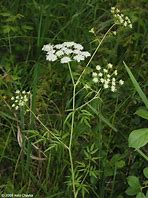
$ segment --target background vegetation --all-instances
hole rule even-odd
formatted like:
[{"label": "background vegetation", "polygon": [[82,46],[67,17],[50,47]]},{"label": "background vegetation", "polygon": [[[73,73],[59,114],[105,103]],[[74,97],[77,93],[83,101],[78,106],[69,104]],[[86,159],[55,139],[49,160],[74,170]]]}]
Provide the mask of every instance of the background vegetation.
[{"label": "background vegetation", "polygon": [[[66,110],[71,108],[70,102],[72,95],[71,91],[72,85],[67,67],[57,63],[51,64],[45,60],[45,56],[41,50],[44,44],[49,43],[57,44],[66,41],[74,41],[83,45],[89,52],[93,53],[102,37],[114,21],[109,9],[113,6],[116,6],[129,16],[133,24],[133,28],[127,31],[120,28],[116,36],[110,33],[99,49],[91,64],[89,73],[97,64],[102,65],[107,61],[117,65],[120,74],[126,84],[115,94],[108,92],[102,94],[102,103],[100,104],[99,100],[93,102],[91,110],[88,106],[81,111],[76,116],[72,149],[78,197],[86,197],[114,198],[131,197],[126,191],[130,180],[129,176],[137,176],[141,184],[140,190],[146,195],[147,189],[143,170],[146,166],[147,161],[137,152],[133,149],[128,147],[128,138],[131,131],[141,128],[146,128],[148,125],[146,120],[134,114],[137,109],[144,106],[143,102],[132,83],[124,66],[123,61],[127,64],[138,82],[145,95],[148,94],[147,89],[148,83],[147,79],[148,73],[147,55],[148,45],[148,5],[147,0],[116,0],[60,0],[62,1],[54,0],[6,1],[0,0],[0,48],[1,54],[0,65],[1,105],[0,116],[1,120],[0,141],[0,193],[31,193],[36,197],[44,197],[69,198],[73,197],[71,185],[71,174],[69,168],[69,156],[61,144],[58,144],[56,140],[48,134],[48,130],[60,138],[67,144],[69,135],[70,121],[64,122],[68,114]],[[48,129],[32,116],[27,113],[23,117],[11,107],[12,103],[11,99],[16,89],[30,91],[33,93],[32,104],[32,110]],[[24,147],[27,149],[23,151],[18,144],[17,135],[19,128],[26,134],[30,134],[29,139]],[[77,99],[77,105],[81,105],[87,93],[83,92]],[[81,72],[85,64],[78,66],[74,65],[76,77]],[[46,160],[35,160],[30,157],[30,152],[42,159],[46,156]],[[87,76],[82,83],[84,84],[91,81]],[[89,32],[90,28],[94,28],[96,36]],[[35,142],[39,149],[35,149],[31,143]],[[145,154],[147,150],[145,145],[142,150]],[[136,197],[137,192],[131,196]],[[85,183],[82,180],[85,175]],[[25,118],[25,123],[21,120]],[[111,123],[111,127],[106,123]]]}]

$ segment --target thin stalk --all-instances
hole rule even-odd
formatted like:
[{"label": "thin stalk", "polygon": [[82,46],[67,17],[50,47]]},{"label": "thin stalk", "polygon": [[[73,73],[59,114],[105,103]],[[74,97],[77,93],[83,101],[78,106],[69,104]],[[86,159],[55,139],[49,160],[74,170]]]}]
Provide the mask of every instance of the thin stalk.
[{"label": "thin stalk", "polygon": [[139,149],[136,149],[137,152],[147,161],[148,161],[148,157],[144,154],[144,152]]},{"label": "thin stalk", "polygon": [[35,114],[27,105],[28,110],[31,111],[32,114],[44,128],[57,140],[59,141],[57,142],[60,142],[65,148],[69,150],[69,147],[65,144],[53,133],[46,127],[43,123]]},{"label": "thin stalk", "polygon": [[89,65],[97,52],[103,42],[107,35],[116,24],[113,24],[107,31],[104,35],[102,39],[97,47],[92,55],[85,68],[84,69],[76,82],[76,84],[79,84],[80,80],[85,72],[86,69]]},{"label": "thin stalk", "polygon": [[71,68],[70,64],[68,63],[69,70],[73,85],[73,90],[72,105],[72,113],[71,128],[70,132],[69,147],[69,155],[70,159],[71,171],[72,180],[73,192],[74,198],[77,198],[76,190],[75,185],[75,181],[74,168],[72,154],[72,149],[71,151],[72,146],[73,134],[74,130],[74,126],[75,112],[75,105],[76,89],[76,85],[74,81],[74,79]]},{"label": "thin stalk", "polygon": [[112,188],[110,196],[110,198],[114,197],[113,196],[114,189],[116,176],[117,172],[117,170],[116,165],[114,169],[114,174],[113,179]]},{"label": "thin stalk", "polygon": [[9,49],[10,54],[12,54],[11,42],[9,32],[8,33],[8,37]]}]

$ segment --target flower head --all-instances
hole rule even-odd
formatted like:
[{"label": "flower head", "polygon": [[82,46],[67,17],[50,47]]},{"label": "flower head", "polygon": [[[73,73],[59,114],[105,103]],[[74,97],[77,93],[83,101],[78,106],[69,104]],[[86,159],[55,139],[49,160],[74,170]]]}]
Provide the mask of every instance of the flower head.
[{"label": "flower head", "polygon": [[72,41],[73,42],[65,42],[61,44],[58,44],[54,45],[48,44],[43,46],[42,50],[46,52],[46,60],[53,62],[59,59],[61,63],[67,63],[71,61],[75,61],[79,62],[83,60],[91,55],[88,51],[81,51],[83,50],[83,46],[80,44],[76,43]]},{"label": "flower head", "polygon": [[25,105],[29,100],[29,98],[30,92],[23,91],[17,90],[15,92],[15,95],[11,97],[11,99],[13,102],[12,107],[16,109],[14,110],[18,110],[20,106],[21,107],[25,106]]},{"label": "flower head", "polygon": [[117,70],[112,71],[113,65],[110,63],[109,62],[106,66],[106,68],[102,68],[102,67],[98,65],[96,66],[96,70],[92,72],[92,76],[93,78],[92,80],[95,84],[98,83],[105,89],[109,89],[109,87],[112,92],[118,91],[117,90],[117,86],[119,85],[123,85],[124,83],[124,81],[120,79],[119,82],[116,80],[116,78],[118,74]]},{"label": "flower head", "polygon": [[133,28],[132,27],[132,23],[129,17],[122,14],[120,10],[118,8],[114,7],[111,8],[111,13],[112,13],[114,17],[115,23],[120,24],[125,27]]}]

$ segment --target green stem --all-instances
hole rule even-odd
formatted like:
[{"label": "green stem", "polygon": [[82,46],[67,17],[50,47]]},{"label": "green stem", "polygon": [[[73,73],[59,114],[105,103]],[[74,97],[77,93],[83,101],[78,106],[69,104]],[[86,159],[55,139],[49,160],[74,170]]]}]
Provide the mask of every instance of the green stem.
[{"label": "green stem", "polygon": [[107,31],[104,35],[102,39],[97,47],[92,55],[85,68],[84,69],[76,82],[77,85],[80,81],[80,80],[85,72],[87,67],[88,67],[94,57],[101,45],[105,39],[107,35],[116,24],[113,24]]},{"label": "green stem", "polygon": [[136,149],[137,152],[147,161],[148,161],[148,157],[139,149]]},{"label": "green stem", "polygon": [[73,85],[73,90],[72,105],[72,113],[71,128],[70,132],[69,147],[69,155],[70,159],[71,171],[72,180],[73,192],[74,198],[77,198],[76,190],[75,185],[75,181],[74,168],[72,154],[72,143],[73,137],[74,127],[75,111],[75,103],[76,89],[76,85],[74,81],[74,79],[71,68],[69,62],[68,64],[69,70]]}]

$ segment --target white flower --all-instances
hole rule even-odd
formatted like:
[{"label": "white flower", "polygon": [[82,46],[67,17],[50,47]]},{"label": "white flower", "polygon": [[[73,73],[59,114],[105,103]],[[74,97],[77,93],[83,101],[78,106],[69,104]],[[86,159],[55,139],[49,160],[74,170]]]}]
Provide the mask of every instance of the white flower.
[{"label": "white flower", "polygon": [[99,66],[98,64],[96,67],[96,71],[97,69],[99,71],[101,68],[100,64]]},{"label": "white flower", "polygon": [[18,90],[17,89],[15,93],[18,94],[21,92]]},{"label": "white flower", "polygon": [[23,106],[27,103],[25,102],[28,102],[29,99],[28,99],[30,92],[31,91],[27,92],[25,90],[23,91],[16,90],[15,92],[15,96],[12,97],[12,98],[14,102],[12,105],[13,108],[14,106],[15,110],[18,110],[18,108]]},{"label": "white flower", "polygon": [[78,62],[80,62],[80,61],[85,59],[84,56],[80,55],[77,55],[72,58]]},{"label": "white flower", "polygon": [[115,74],[117,77],[118,72],[117,74],[117,70],[115,70],[114,72],[114,76]]},{"label": "white flower", "polygon": [[105,80],[102,78],[100,79],[101,83],[104,83]]},{"label": "white flower", "polygon": [[[76,43],[72,41],[73,42],[65,42],[61,44],[54,45],[48,44],[43,46],[42,50],[46,51],[46,60],[54,62],[55,61],[58,59],[60,59],[61,63],[66,63],[70,61],[75,61],[80,62],[82,60],[86,60],[84,59],[90,56],[90,53],[86,51],[81,51],[83,50],[83,46],[80,44]],[[66,59],[64,58],[65,56],[66,58],[68,54],[69,59],[67,58]]]},{"label": "white flower", "polygon": [[81,56],[82,55],[87,58],[88,57],[92,55],[88,52],[86,51],[82,51],[84,52],[81,52]]},{"label": "white flower", "polygon": [[81,51],[77,49],[76,49],[72,51],[74,52],[73,53],[77,55],[81,54]]},{"label": "white flower", "polygon": [[49,44],[45,45],[44,45],[42,49],[44,51],[48,51],[46,52],[51,51],[53,50],[53,45]]},{"label": "white flower", "polygon": [[109,74],[107,74],[107,77],[110,78],[112,76]]},{"label": "white flower", "polygon": [[93,77],[97,77],[95,76],[99,75],[95,72],[93,72],[92,75]]},{"label": "white flower", "polygon": [[64,42],[63,45],[67,47],[71,47],[75,45],[75,42],[71,41],[73,42]]},{"label": "white flower", "polygon": [[83,46],[80,44],[74,43],[74,48],[79,50],[83,50]]},{"label": "white flower", "polygon": [[15,110],[18,110],[19,107],[17,106],[16,105]]},{"label": "white flower", "polygon": [[107,69],[103,69],[104,73],[107,73],[109,71]]},{"label": "white flower", "polygon": [[14,100],[14,97],[11,97],[11,100]]},{"label": "white flower", "polygon": [[122,85],[124,84],[124,81],[123,80],[119,80],[119,84]]},{"label": "white flower", "polygon": [[64,46],[62,44],[58,44],[54,46],[56,49],[60,49]]},{"label": "white flower", "polygon": [[101,77],[104,75],[101,73],[101,72],[97,75]]},{"label": "white flower", "polygon": [[97,83],[98,82],[98,78],[96,77],[94,77],[93,80],[94,83]]},{"label": "white flower", "polygon": [[72,50],[67,48],[67,49],[64,50],[65,54],[68,55],[72,53],[74,51]]},{"label": "white flower", "polygon": [[104,83],[104,87],[105,89],[109,88],[109,85],[106,83]]},{"label": "white flower", "polygon": [[57,60],[57,56],[55,54],[51,53],[50,53],[46,56],[46,60],[51,61],[53,62]]},{"label": "white flower", "polygon": [[66,56],[62,58],[61,61],[62,65],[64,63],[69,63],[71,60],[71,58]]},{"label": "white flower", "polygon": [[116,90],[115,86],[111,86],[111,91],[113,92],[117,91]]},{"label": "white flower", "polygon": [[112,69],[113,65],[110,63],[108,63],[107,67],[110,69]]},{"label": "white flower", "polygon": [[57,56],[59,57],[65,54],[64,53],[62,50],[58,50],[56,53]]},{"label": "white flower", "polygon": [[112,78],[112,81],[115,82],[117,80],[114,78]]}]

